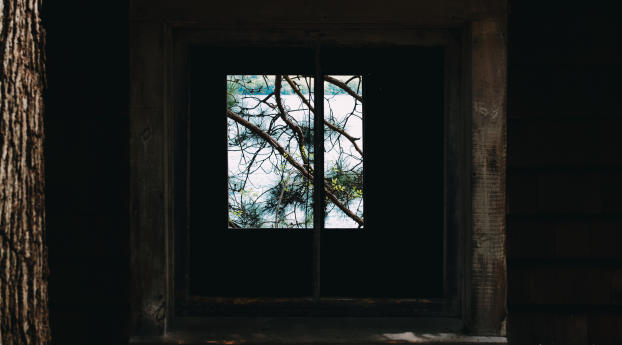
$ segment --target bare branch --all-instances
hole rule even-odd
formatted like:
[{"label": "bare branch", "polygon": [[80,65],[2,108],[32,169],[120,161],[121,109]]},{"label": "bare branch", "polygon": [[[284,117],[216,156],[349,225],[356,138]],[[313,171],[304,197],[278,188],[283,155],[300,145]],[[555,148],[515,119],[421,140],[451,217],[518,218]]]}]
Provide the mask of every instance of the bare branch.
[{"label": "bare branch", "polygon": [[355,214],[338,200],[338,199],[325,185],[325,192],[329,199],[340,209],[347,215],[351,218],[361,226],[363,226],[364,222],[362,219]]},{"label": "bare branch", "polygon": [[327,81],[337,86],[342,89],[356,99],[362,103],[363,101],[362,96],[361,96],[356,92],[350,88],[347,84],[337,79],[327,75],[323,78]]},{"label": "bare branch", "polygon": [[[332,130],[338,132],[349,140],[360,154],[363,155],[361,148],[357,145],[356,141],[360,139],[353,137],[343,130],[325,119],[324,120],[324,124]],[[311,111],[315,113],[314,107],[310,103],[295,84],[293,82],[289,76],[284,76],[285,80],[287,81],[294,91],[299,97],[307,106]]]},{"label": "bare branch", "polygon": [[291,164],[303,174],[306,178],[313,179],[312,175],[299,163],[295,161],[289,153],[275,140],[271,136],[255,125],[228,109],[227,110],[227,117],[228,117],[244,126],[265,140],[274,148]]},{"label": "bare branch", "polygon": [[312,104],[309,101],[302,93],[295,83],[293,82],[289,76],[285,75],[284,74],[284,78],[288,83],[293,90],[299,97],[306,106],[313,112],[314,112],[314,108]]},{"label": "bare branch", "polygon": [[280,94],[282,82],[281,83],[282,77],[281,75],[275,75],[275,87],[274,92],[277,104],[279,110],[282,118],[291,129],[296,133],[296,137],[298,142],[299,150],[304,164],[308,165],[308,161],[305,153],[304,146],[304,139],[302,131],[300,127],[295,123],[289,119],[287,114],[283,106],[281,96]]},{"label": "bare branch", "polygon": [[279,210],[282,199],[285,191],[289,182],[289,177],[290,179],[291,172],[289,172],[286,179],[282,181],[282,188],[279,197],[276,207],[275,218],[275,228],[278,228],[279,219],[278,214],[279,216]]},{"label": "bare branch", "polygon": [[[313,175],[291,157],[281,145],[269,135],[260,128],[228,109],[227,110],[227,116],[233,120],[244,126],[265,140],[274,148],[291,164],[302,173],[302,175],[311,180],[313,180]],[[361,226],[364,224],[363,220],[351,211],[339,201],[337,197],[329,191],[325,185],[326,194],[333,203],[347,215],[355,221]]]}]

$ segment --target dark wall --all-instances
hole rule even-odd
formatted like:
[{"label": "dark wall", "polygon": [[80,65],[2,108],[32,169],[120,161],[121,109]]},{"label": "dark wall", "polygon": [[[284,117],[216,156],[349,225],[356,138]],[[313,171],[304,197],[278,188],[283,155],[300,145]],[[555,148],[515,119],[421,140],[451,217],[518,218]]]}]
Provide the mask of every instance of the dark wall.
[{"label": "dark wall", "polygon": [[622,344],[622,158],[622,122],[620,102],[620,70],[616,39],[619,35],[615,9],[597,3],[581,2],[579,6],[568,2],[561,6],[545,6],[535,1],[515,1],[511,3],[509,28],[508,191],[508,281],[509,285],[510,337],[513,344]]},{"label": "dark wall", "polygon": [[[508,219],[510,337],[512,344],[622,344],[622,197],[622,136],[618,133],[622,124],[619,96],[620,72],[616,47],[617,29],[614,10],[584,1],[581,7],[570,5],[542,7],[541,2],[520,0],[512,3],[509,27],[508,185],[509,214]],[[46,101],[46,129],[47,221],[50,267],[50,314],[54,344],[121,344],[127,341],[128,289],[128,117],[128,17],[127,4],[122,2],[46,1],[44,6],[47,41],[48,90]]]},{"label": "dark wall", "polygon": [[129,276],[128,229],[128,54],[128,6],[121,1],[98,2],[94,1],[44,1],[44,25],[47,31],[47,52],[46,139],[45,143],[47,224],[50,274],[49,283],[50,317],[54,344],[121,344],[126,338]]}]

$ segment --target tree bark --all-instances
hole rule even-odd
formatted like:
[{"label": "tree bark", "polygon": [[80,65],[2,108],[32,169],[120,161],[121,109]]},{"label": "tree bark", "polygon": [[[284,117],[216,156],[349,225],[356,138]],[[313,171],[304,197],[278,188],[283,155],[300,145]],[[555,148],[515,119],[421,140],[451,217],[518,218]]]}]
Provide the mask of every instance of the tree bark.
[{"label": "tree bark", "polygon": [[48,344],[50,340],[48,314],[47,279],[48,271],[45,241],[43,137],[44,47],[45,34],[40,19],[41,0],[0,0],[0,146],[0,249],[0,345],[28,344],[33,345]]}]

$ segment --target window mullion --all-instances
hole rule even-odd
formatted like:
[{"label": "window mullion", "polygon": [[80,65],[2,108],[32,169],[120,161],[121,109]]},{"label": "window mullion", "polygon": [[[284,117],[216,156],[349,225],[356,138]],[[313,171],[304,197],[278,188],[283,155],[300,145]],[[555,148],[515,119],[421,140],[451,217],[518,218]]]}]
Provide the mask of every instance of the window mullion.
[{"label": "window mullion", "polygon": [[315,52],[315,70],[314,93],[314,141],[313,139],[314,150],[313,179],[314,177],[313,203],[314,207],[313,212],[313,220],[314,224],[313,235],[313,297],[318,300],[320,296],[320,244],[321,232],[324,228],[325,212],[324,168],[324,80],[321,68],[321,60],[319,44]]}]

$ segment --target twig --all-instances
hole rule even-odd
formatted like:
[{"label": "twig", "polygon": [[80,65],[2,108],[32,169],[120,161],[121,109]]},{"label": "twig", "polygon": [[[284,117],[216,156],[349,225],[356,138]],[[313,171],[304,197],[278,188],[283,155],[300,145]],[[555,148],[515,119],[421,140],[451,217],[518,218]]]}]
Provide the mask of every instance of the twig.
[{"label": "twig", "polygon": [[275,222],[275,228],[278,228],[279,216],[278,218],[279,212],[280,204],[286,188],[290,178],[291,172],[288,172],[287,179],[283,180],[282,187],[279,197],[276,207]]},{"label": "twig", "polygon": [[[332,130],[338,132],[349,140],[360,154],[363,155],[361,148],[357,145],[356,141],[360,139],[353,137],[343,130],[325,119],[324,120],[324,124]],[[314,107],[310,103],[295,84],[293,82],[289,76],[284,76],[285,80],[287,81],[294,91],[310,110],[315,113]]]},{"label": "twig", "polygon": [[[260,128],[228,109],[227,109],[226,113],[228,117],[251,130],[265,140],[275,149],[293,166],[301,172],[304,176],[310,180],[313,180],[313,175],[291,157],[281,145],[269,135]],[[329,191],[327,187],[325,186],[326,195],[331,199],[331,201],[347,215],[354,220],[360,225],[363,226],[363,220],[351,211],[337,199],[337,197]]]},{"label": "twig", "polygon": [[356,99],[361,102],[363,102],[362,96],[361,96],[349,87],[343,82],[339,80],[327,75],[328,76],[324,76],[324,79],[329,82],[339,87]]}]

